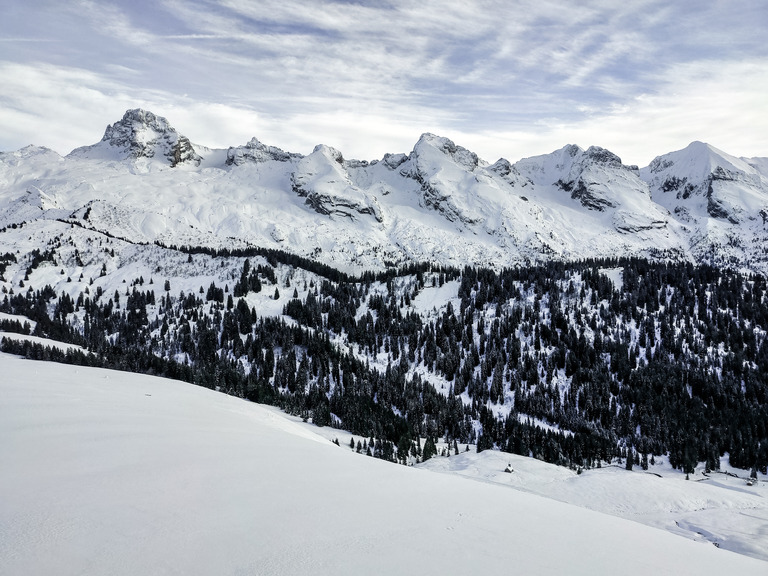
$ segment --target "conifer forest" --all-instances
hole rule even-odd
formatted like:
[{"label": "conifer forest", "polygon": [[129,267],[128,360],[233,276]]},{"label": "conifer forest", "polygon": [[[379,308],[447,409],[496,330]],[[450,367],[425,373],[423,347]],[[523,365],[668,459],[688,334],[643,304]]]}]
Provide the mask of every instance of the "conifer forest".
[{"label": "conifer forest", "polygon": [[[768,465],[768,285],[762,276],[703,265],[630,259],[548,263],[497,270],[471,267],[456,269],[426,264],[355,276],[275,250],[231,251],[155,246],[154,250],[181,255],[190,264],[228,269],[230,280],[179,292],[166,278],[141,276],[108,293],[92,278],[67,279],[84,286],[77,296],[50,287],[16,287],[0,297],[0,312],[26,317],[32,322],[0,319],[0,328],[76,344],[83,349],[66,352],[31,341],[2,339],[2,350],[36,358],[166,376],[281,408],[319,425],[340,427],[362,437],[356,450],[402,464],[432,457],[440,440],[456,451],[497,449],[575,468],[590,468],[614,462],[647,469],[655,457],[667,454],[672,465],[688,473],[701,461],[714,470],[725,453],[734,467],[765,472]],[[24,265],[28,274],[61,261],[60,246],[30,253],[23,262],[15,254],[0,255],[0,275],[11,265]],[[254,294],[281,302],[279,314],[264,315],[253,302]],[[425,295],[449,296],[424,307]]]}]

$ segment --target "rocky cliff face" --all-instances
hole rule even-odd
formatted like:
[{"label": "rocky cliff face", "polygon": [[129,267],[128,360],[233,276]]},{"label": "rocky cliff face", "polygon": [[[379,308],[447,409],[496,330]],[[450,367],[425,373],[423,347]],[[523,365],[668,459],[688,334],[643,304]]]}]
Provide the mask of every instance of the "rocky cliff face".
[{"label": "rocky cliff face", "polygon": [[401,175],[419,182],[421,190],[420,205],[425,208],[435,210],[450,222],[466,225],[476,224],[482,220],[483,216],[473,198],[469,198],[467,193],[477,181],[475,172],[480,166],[479,160],[476,154],[456,144],[449,139],[427,133],[422,135],[413,150],[406,165],[401,170]]},{"label": "rocky cliff face", "polygon": [[226,166],[239,166],[249,162],[256,163],[273,161],[286,162],[302,158],[301,154],[290,153],[286,152],[279,148],[272,146],[268,146],[262,143],[257,138],[252,138],[245,146],[231,147],[227,150]]},{"label": "rocky cliff face", "polygon": [[759,170],[760,162],[753,165],[743,159],[736,158],[705,143],[695,142],[684,149],[655,158],[648,167],[641,171],[642,177],[648,182],[656,200],[669,207],[672,212],[685,214],[688,221],[696,221],[708,217],[728,221],[733,224],[758,218],[760,211],[766,207],[766,196],[768,192],[768,177]]},{"label": "rocky cliff face", "polygon": [[310,155],[302,158],[297,162],[295,171],[291,174],[291,187],[294,193],[305,199],[306,204],[319,214],[356,220],[360,216],[373,216],[376,220],[381,221],[380,210],[375,200],[354,184],[348,170],[363,167],[361,162],[346,163],[340,151],[328,146],[318,145]]},{"label": "rocky cliff face", "polygon": [[768,239],[764,215],[768,213],[768,171],[762,171],[766,165],[760,158],[750,161],[732,156],[708,144],[693,141],[687,148],[657,157],[639,174],[648,183],[655,202],[667,209],[681,225],[681,233],[685,237],[693,258],[731,266],[753,266],[752,261],[766,259],[763,247]]},{"label": "rocky cliff face", "polygon": [[555,188],[558,192],[557,201],[567,204],[567,198],[591,212],[605,214],[616,231],[623,234],[633,234],[650,230],[664,230],[669,222],[667,213],[652,201],[648,184],[640,178],[637,167],[624,165],[619,157],[606,149],[594,145],[586,150],[574,145],[569,145],[550,154],[522,160],[514,165],[518,172],[529,179],[539,189]]},{"label": "rocky cliff face", "polygon": [[199,165],[201,158],[197,153],[188,138],[178,133],[165,118],[156,115],[151,112],[140,109],[127,110],[121,120],[107,127],[101,141],[95,145],[76,149],[70,155],[77,157],[104,157],[111,154],[118,159],[155,159],[174,167],[183,163]]}]

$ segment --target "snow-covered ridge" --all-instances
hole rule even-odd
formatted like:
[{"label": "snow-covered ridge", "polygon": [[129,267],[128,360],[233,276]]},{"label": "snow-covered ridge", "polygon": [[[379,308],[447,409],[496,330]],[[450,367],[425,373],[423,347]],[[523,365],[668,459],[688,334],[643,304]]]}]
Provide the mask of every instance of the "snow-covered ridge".
[{"label": "snow-covered ridge", "polygon": [[233,245],[275,248],[313,258],[353,273],[421,260],[462,267],[468,263],[497,267],[539,261],[627,255],[657,258],[689,259],[768,273],[768,256],[762,248],[768,238],[768,158],[738,159],[701,142],[657,158],[645,169],[624,165],[618,156],[596,145],[585,149],[572,144],[549,154],[511,162],[503,157],[491,164],[445,137],[424,133],[409,153],[386,154],[381,160],[363,161],[345,158],[342,152],[320,144],[308,156],[285,151],[253,139],[244,145],[214,150],[190,142],[163,118],[139,109],[127,111],[122,119],[107,127],[101,142],[77,149],[64,158],[47,149],[30,147],[0,155],[0,227],[37,219],[75,218],[84,226],[135,241],[225,247]]},{"label": "snow-covered ridge", "polygon": [[725,220],[733,224],[751,221],[763,220],[762,212],[768,207],[766,192],[768,188],[768,173],[764,172],[765,163],[748,161],[730,155],[702,142],[693,142],[685,149],[658,157],[640,173],[648,181],[658,200],[672,211],[685,215],[685,220],[699,223],[706,218]]}]

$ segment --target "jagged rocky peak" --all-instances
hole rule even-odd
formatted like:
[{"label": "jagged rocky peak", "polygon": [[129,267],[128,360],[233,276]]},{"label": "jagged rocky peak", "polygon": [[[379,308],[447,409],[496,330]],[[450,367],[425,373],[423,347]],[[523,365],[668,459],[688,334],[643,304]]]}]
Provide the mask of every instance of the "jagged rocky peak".
[{"label": "jagged rocky peak", "polygon": [[761,212],[768,204],[768,181],[753,164],[743,159],[732,156],[706,143],[695,141],[683,149],[657,157],[640,173],[660,202],[666,205],[668,209],[690,221],[709,217],[737,224],[743,221],[756,220],[763,221]]},{"label": "jagged rocky peak", "polygon": [[689,144],[686,148],[657,157],[648,166],[641,171],[641,177],[648,182],[652,190],[667,194],[672,192],[678,200],[685,200],[694,195],[711,194],[712,184],[719,181],[734,181],[751,188],[765,188],[765,180],[756,167],[744,160],[730,155],[708,144],[696,141]]},{"label": "jagged rocky peak", "polygon": [[[570,170],[569,179],[558,182],[562,187],[570,192],[571,198],[576,199],[585,207],[592,210],[603,211],[609,208],[617,208],[634,204],[639,201],[641,205],[651,200],[648,184],[640,179],[637,167],[624,165],[620,157],[608,150],[597,146],[590,146],[587,150],[576,156]],[[654,226],[664,221],[663,216],[655,215],[652,220]]]},{"label": "jagged rocky peak", "polygon": [[432,151],[437,151],[444,155],[449,157],[453,162],[466,170],[471,171],[478,167],[479,163],[478,156],[473,152],[455,144],[452,140],[429,133],[423,133],[414,148],[411,158],[416,160],[417,166],[422,158],[428,160],[432,157]]},{"label": "jagged rocky peak", "polygon": [[693,142],[684,149],[659,156],[653,159],[648,166],[641,171],[641,176],[649,185],[654,194],[660,193],[660,198],[667,194],[674,194],[677,200],[686,200],[693,195],[705,194],[708,186],[707,180],[710,173],[709,146],[701,142]]},{"label": "jagged rocky peak", "polygon": [[636,166],[628,166],[623,164],[621,158],[609,150],[598,146],[590,146],[586,151],[581,149],[577,146],[570,145],[562,150],[573,160],[570,164],[570,172],[573,180],[588,170],[593,169],[615,173],[627,171],[637,174],[638,170]]},{"label": "jagged rocky peak", "polygon": [[330,146],[323,144],[317,144],[313,150],[313,154],[321,154],[330,159],[336,162],[341,165],[345,164],[344,163],[344,159],[342,153],[338,150]]},{"label": "jagged rocky peak", "polygon": [[343,186],[349,183],[349,178],[344,168],[344,160],[341,152],[329,146],[320,144],[316,146],[311,154],[302,158],[297,162],[295,170],[291,175],[291,184],[293,192],[303,197],[308,197],[319,184],[325,187],[331,185],[335,187]]},{"label": "jagged rocky peak", "polygon": [[567,144],[557,152],[561,152],[564,155],[566,155],[572,158],[581,153],[583,153],[583,149],[579,146],[575,144]]},{"label": "jagged rocky peak", "polygon": [[76,149],[70,155],[77,157],[104,157],[115,156],[119,159],[135,159],[146,158],[167,161],[171,167],[184,163],[199,164],[201,159],[188,138],[178,133],[165,118],[148,111],[140,109],[132,109],[126,111],[122,119],[107,127],[101,141],[95,145]]},{"label": "jagged rocky peak", "polygon": [[[477,224],[485,219],[487,215],[480,207],[485,201],[477,197],[481,188],[480,181],[486,182],[491,180],[486,163],[480,160],[476,154],[456,144],[447,138],[425,133],[420,137],[411,154],[403,164],[399,172],[401,176],[415,180],[420,186],[418,200],[421,207],[434,210],[447,220],[460,226]],[[494,192],[499,190],[497,185]]]},{"label": "jagged rocky peak", "polygon": [[401,153],[394,154],[386,153],[382,159],[382,163],[390,170],[394,170],[400,166],[404,163],[409,160],[409,156],[405,154]]},{"label": "jagged rocky peak", "polygon": [[514,186],[532,184],[531,180],[522,176],[515,165],[511,164],[506,158],[501,158],[487,168],[487,170],[496,174],[509,184],[509,185]]},{"label": "jagged rocky peak", "polygon": [[319,155],[331,162],[335,162],[339,166],[346,170],[368,167],[369,165],[378,163],[375,160],[371,163],[365,160],[351,159],[345,159],[342,153],[336,148],[323,144],[317,144],[313,150],[313,155]]},{"label": "jagged rocky peak", "polygon": [[296,164],[295,169],[291,176],[291,187],[294,193],[305,199],[305,204],[319,214],[336,218],[355,220],[362,215],[370,215],[380,222],[382,217],[377,201],[352,183],[348,169],[361,167],[369,163],[355,160],[346,161],[340,151],[332,147],[321,144],[316,146],[311,154],[300,159]]},{"label": "jagged rocky peak", "polygon": [[586,150],[574,144],[569,144],[549,154],[531,157],[521,160],[514,165],[521,173],[530,175],[538,184],[551,184],[559,181],[574,182],[583,172],[591,167],[598,167],[602,169],[629,170],[635,172],[636,168],[623,165],[620,157],[607,149],[597,146],[591,146]]},{"label": "jagged rocky peak", "polygon": [[301,154],[286,152],[277,147],[265,145],[254,137],[245,146],[230,147],[227,152],[226,164],[238,166],[249,162],[256,163],[271,161],[287,162],[293,159],[298,159],[303,158]]},{"label": "jagged rocky peak", "polygon": [[585,152],[577,145],[569,144],[560,149],[548,154],[524,158],[512,165],[519,172],[537,185],[551,185],[563,180],[567,180],[575,158]]},{"label": "jagged rocky peak", "polygon": [[629,196],[638,194],[648,196],[648,186],[640,180],[636,167],[625,166],[617,155],[602,147],[592,146],[585,150],[574,144],[570,144],[549,154],[523,159],[514,165],[522,175],[538,185],[557,187],[568,193],[572,199],[577,200],[586,208],[600,212],[619,207]]},{"label": "jagged rocky peak", "polygon": [[623,165],[620,157],[606,149],[598,146],[590,146],[585,153],[587,158],[591,161],[599,163],[607,166],[618,167],[623,167]]},{"label": "jagged rocky peak", "polygon": [[709,155],[709,146],[701,142],[695,141],[690,144],[684,149],[658,156],[653,159],[647,167],[643,169],[643,173],[649,175],[647,179],[651,179],[650,175],[659,174],[669,171],[673,167],[675,167],[675,172],[679,172],[685,169],[687,177],[690,173],[690,168],[698,167],[699,176],[704,176],[709,169],[702,160]]},{"label": "jagged rocky peak", "polygon": [[627,195],[637,193],[648,196],[649,192],[647,184],[642,181],[635,166],[630,167],[623,164],[619,156],[604,148],[597,146],[591,146],[586,150],[575,154],[567,177],[556,182],[559,186],[570,193],[572,199],[577,199],[585,207],[592,210],[603,211],[609,208],[615,208],[624,203]]},{"label": "jagged rocky peak", "polygon": [[504,158],[501,158],[495,162],[495,163],[488,167],[489,170],[503,177],[511,174],[512,173],[517,173],[516,169],[509,161]]},{"label": "jagged rocky peak", "polygon": [[694,141],[685,148],[655,158],[642,172],[646,180],[651,181],[662,176],[674,176],[678,178],[683,178],[695,185],[711,180],[713,174],[716,179],[753,179],[760,174],[754,166],[744,160],[730,155],[706,143]]},{"label": "jagged rocky peak", "polygon": [[131,109],[126,111],[122,119],[106,128],[103,140],[113,146],[132,146],[146,142],[148,133],[162,134],[176,131],[164,117],[159,117],[151,112],[140,109]]}]

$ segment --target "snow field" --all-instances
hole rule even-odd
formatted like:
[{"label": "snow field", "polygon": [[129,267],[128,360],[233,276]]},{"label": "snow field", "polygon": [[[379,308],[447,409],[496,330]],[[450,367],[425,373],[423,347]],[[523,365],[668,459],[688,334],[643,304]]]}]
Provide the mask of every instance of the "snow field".
[{"label": "snow field", "polygon": [[[140,375],[30,361],[0,353],[0,462],[0,564],[8,574],[386,574],[399,573],[444,574],[510,571],[541,574],[604,574],[618,570],[629,575],[765,571],[766,563],[614,517],[484,482],[395,465],[360,456],[330,443],[270,409],[192,385]],[[442,462],[461,462],[455,456]]]}]

